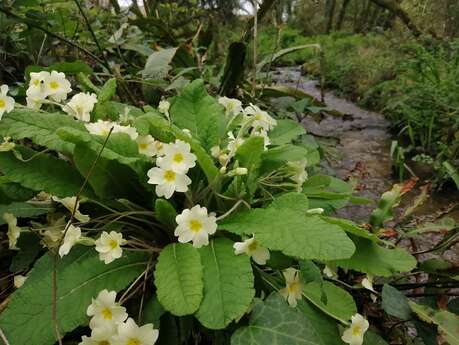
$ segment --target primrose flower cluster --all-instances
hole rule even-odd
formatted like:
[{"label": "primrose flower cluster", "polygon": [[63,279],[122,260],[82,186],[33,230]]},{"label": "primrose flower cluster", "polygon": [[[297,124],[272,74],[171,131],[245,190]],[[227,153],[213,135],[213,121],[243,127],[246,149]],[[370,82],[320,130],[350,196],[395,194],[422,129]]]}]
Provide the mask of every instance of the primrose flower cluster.
[{"label": "primrose flower cluster", "polygon": [[91,331],[91,336],[83,336],[79,345],[153,345],[157,340],[160,332],[154,328],[153,324],[146,324],[142,326],[138,326],[134,320],[129,317],[125,308],[116,302],[116,291],[104,290],[100,291],[96,299],[92,299],[92,302],[87,309],[87,315],[91,318],[89,324]]},{"label": "primrose flower cluster", "polygon": [[[249,137],[259,137],[263,138],[265,151],[271,143],[268,135],[269,131],[277,125],[277,121],[273,118],[265,111],[261,110],[258,106],[251,104],[245,108],[242,107],[242,104],[240,100],[224,97],[220,97],[218,101],[225,109],[225,113],[228,120],[228,128],[226,144],[223,147],[219,146],[212,147],[211,152],[212,156],[217,159],[222,166],[221,172],[226,172],[226,168],[231,160],[235,155],[237,150],[245,141]],[[237,170],[237,163],[236,168],[231,175],[242,175],[248,171],[245,168]]]}]

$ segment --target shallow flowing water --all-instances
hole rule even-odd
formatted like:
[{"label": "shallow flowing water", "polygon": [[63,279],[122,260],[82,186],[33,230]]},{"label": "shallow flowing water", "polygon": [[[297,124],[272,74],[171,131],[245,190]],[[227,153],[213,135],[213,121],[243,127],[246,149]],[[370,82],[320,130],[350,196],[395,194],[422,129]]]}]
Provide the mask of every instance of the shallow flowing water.
[{"label": "shallow flowing water", "polygon": [[[324,101],[328,109],[340,112],[341,116],[324,113],[319,121],[308,116],[301,121],[308,133],[315,135],[327,153],[327,167],[338,177],[345,180],[353,179],[358,182],[357,186],[358,194],[376,202],[369,205],[354,205],[348,206],[338,211],[339,216],[354,220],[359,223],[366,223],[382,193],[390,189],[393,184],[398,182],[393,180],[392,173],[390,151],[392,136],[389,130],[389,123],[383,115],[363,109],[351,102],[337,96],[332,92],[324,92]],[[447,214],[459,223],[459,207],[454,208],[454,204],[459,204],[459,195],[455,193],[444,193],[430,196],[423,205],[415,211],[415,220],[434,219],[447,210],[455,208]],[[286,85],[301,89],[318,100],[321,100],[321,92],[317,81],[308,79],[302,76],[300,67],[283,67],[275,70],[272,74],[272,78],[275,83]],[[441,233],[430,233],[423,236],[421,240],[415,240],[413,251],[429,249],[445,235]],[[442,256],[459,266],[459,244],[455,245]],[[399,214],[412,203],[413,199],[419,194],[419,190],[415,190],[405,196],[398,210]]]}]

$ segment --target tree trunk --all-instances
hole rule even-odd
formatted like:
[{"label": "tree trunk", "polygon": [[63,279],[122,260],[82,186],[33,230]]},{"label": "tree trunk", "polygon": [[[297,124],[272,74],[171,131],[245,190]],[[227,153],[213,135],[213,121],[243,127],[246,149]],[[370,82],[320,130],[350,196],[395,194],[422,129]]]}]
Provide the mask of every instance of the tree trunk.
[{"label": "tree trunk", "polygon": [[326,24],[325,33],[329,34],[331,30],[333,25],[333,21],[336,5],[336,0],[327,0],[325,7],[326,15]]},{"label": "tree trunk", "polygon": [[343,0],[343,1],[339,14],[336,25],[336,29],[337,31],[341,30],[344,20],[346,13],[347,8],[350,3],[350,0]]},{"label": "tree trunk", "polygon": [[404,11],[398,3],[391,0],[370,0],[375,4],[389,11],[402,20],[402,21],[412,33],[416,37],[422,36],[422,33],[406,12]]}]

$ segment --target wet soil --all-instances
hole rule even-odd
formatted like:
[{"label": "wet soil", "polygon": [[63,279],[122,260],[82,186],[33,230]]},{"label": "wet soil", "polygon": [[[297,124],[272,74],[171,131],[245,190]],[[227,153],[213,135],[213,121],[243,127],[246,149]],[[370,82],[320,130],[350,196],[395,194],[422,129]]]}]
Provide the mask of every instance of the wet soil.
[{"label": "wet soil", "polygon": [[[340,178],[346,180],[357,181],[356,188],[358,195],[373,200],[374,204],[366,205],[350,205],[338,211],[338,216],[353,220],[359,223],[366,223],[382,193],[390,189],[393,184],[398,182],[393,179],[390,149],[393,137],[389,130],[389,123],[382,114],[366,110],[349,101],[337,96],[332,92],[326,91],[324,95],[324,101],[328,109],[341,113],[341,116],[324,114],[319,121],[308,116],[303,119],[302,123],[308,132],[316,137],[326,152],[327,164],[326,168]],[[428,220],[434,220],[448,212],[448,216],[459,222],[459,207],[453,207],[459,204],[459,193],[451,193],[432,194],[415,212],[414,222],[420,222]],[[272,80],[276,83],[301,89],[318,100],[321,100],[321,92],[317,81],[309,79],[303,76],[299,67],[279,68],[272,73]],[[413,241],[408,241],[402,245],[411,246],[412,251],[420,251],[429,249],[443,237],[444,233],[428,233]],[[400,214],[412,203],[415,197],[419,194],[419,190],[414,190],[405,196],[395,213]],[[459,267],[459,243],[441,256]],[[431,255],[427,255],[420,259],[427,259]]]}]

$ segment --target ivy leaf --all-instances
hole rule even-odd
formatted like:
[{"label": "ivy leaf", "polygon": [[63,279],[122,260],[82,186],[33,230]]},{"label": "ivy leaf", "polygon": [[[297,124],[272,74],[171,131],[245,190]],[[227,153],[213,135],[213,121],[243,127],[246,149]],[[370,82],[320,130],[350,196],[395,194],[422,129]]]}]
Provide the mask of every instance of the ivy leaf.
[{"label": "ivy leaf", "polygon": [[381,305],[385,312],[390,315],[398,318],[402,320],[409,320],[411,317],[411,309],[408,303],[407,297],[401,292],[395,288],[385,283],[382,290],[382,301]]},{"label": "ivy leaf", "polygon": [[306,133],[305,129],[298,122],[288,119],[281,119],[277,121],[277,126],[269,132],[269,136],[271,140],[271,145],[281,145],[290,143],[291,141],[295,139],[299,136]]},{"label": "ivy leaf", "polygon": [[223,112],[223,107],[212,97],[207,94],[203,80],[198,79],[186,86],[182,91],[180,95],[173,99],[170,111],[170,116],[174,124],[180,128],[190,130],[192,136],[199,140],[202,146],[207,150],[218,144],[220,138],[223,137],[225,129],[225,118]]},{"label": "ivy leaf", "polygon": [[50,149],[65,153],[72,153],[74,145],[61,139],[56,133],[57,129],[64,127],[70,127],[81,130],[85,130],[84,125],[80,122],[65,114],[61,113],[46,113],[24,109],[15,110],[4,116],[0,124],[0,136],[4,137],[9,136],[16,140],[27,138],[39,145],[44,146]]},{"label": "ivy leaf", "polygon": [[200,307],[196,314],[197,319],[206,327],[210,329],[223,329],[232,321],[239,318],[247,311],[255,293],[253,286],[254,279],[249,257],[245,255],[236,256],[234,253],[233,242],[224,238],[219,238],[211,241],[209,245],[199,249],[204,270],[204,296]]},{"label": "ivy leaf", "polygon": [[320,342],[321,345],[344,345],[344,343],[341,339],[341,336],[338,328],[337,323],[334,319],[328,316],[321,311],[313,305],[305,300],[298,301],[297,307],[305,316],[311,324],[311,326],[316,332],[319,336]]},{"label": "ivy leaf", "polygon": [[[77,170],[72,167],[65,161],[50,155],[44,154],[39,155],[27,162],[23,162],[17,159],[12,152],[4,152],[0,154],[0,170],[9,180],[20,184],[37,192],[44,191],[60,197],[66,197],[76,195],[83,184],[84,180]],[[21,152],[24,158],[28,158],[37,153],[27,148],[17,146],[16,149]],[[92,190],[86,187],[85,195],[92,195]]]},{"label": "ivy leaf", "polygon": [[[91,302],[91,298],[95,298],[99,292],[104,289],[119,291],[125,287],[144,271],[148,260],[144,253],[125,252],[123,257],[107,265],[100,260],[96,251],[92,248],[81,247],[77,246],[58,263],[57,280],[57,312],[61,333],[64,334],[88,322],[86,310]],[[47,345],[55,343],[52,315],[52,294],[51,279],[53,264],[53,258],[49,253],[38,260],[24,286],[14,292],[6,310],[0,316],[0,323],[5,334],[11,344],[26,344]]]},{"label": "ivy leaf", "polygon": [[249,325],[238,329],[231,337],[231,345],[263,345],[267,344],[276,345],[325,345],[316,329],[301,311],[295,308],[289,307],[285,300],[277,293],[272,293],[265,301],[255,304],[250,318]]},{"label": "ivy leaf", "polygon": [[295,209],[279,208],[272,207],[265,209],[254,209],[250,211],[237,213],[225,219],[219,224],[219,228],[241,235],[245,234],[249,236],[253,234],[262,245],[272,250],[278,250],[283,252],[284,254],[302,259],[316,259],[325,261],[348,258],[352,256],[355,250],[354,244],[346,234],[339,226],[325,222],[318,215],[307,215]]},{"label": "ivy leaf", "polygon": [[348,259],[335,261],[334,264],[343,268],[355,270],[376,276],[382,276],[387,277],[399,272],[410,272],[417,264],[416,259],[405,250],[400,248],[391,249],[385,248],[370,240],[351,235],[357,249],[352,257]]},{"label": "ivy leaf", "polygon": [[203,294],[203,272],[199,252],[190,244],[178,244],[174,243],[167,246],[162,250],[157,263],[154,276],[158,299],[164,308],[173,314],[179,316],[189,315],[197,311],[201,302]]}]

